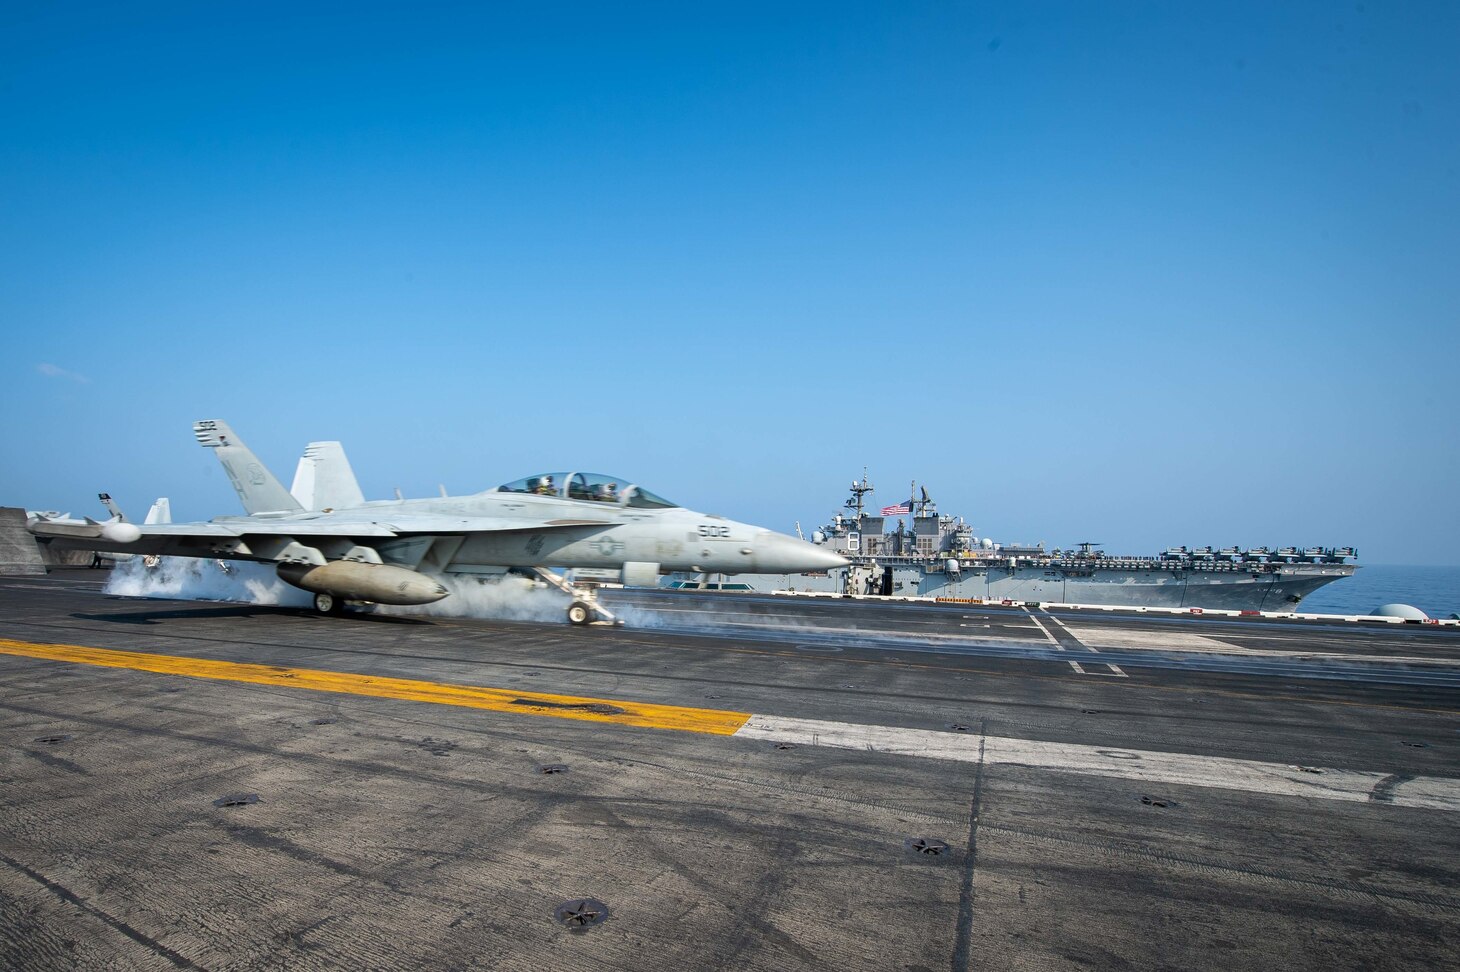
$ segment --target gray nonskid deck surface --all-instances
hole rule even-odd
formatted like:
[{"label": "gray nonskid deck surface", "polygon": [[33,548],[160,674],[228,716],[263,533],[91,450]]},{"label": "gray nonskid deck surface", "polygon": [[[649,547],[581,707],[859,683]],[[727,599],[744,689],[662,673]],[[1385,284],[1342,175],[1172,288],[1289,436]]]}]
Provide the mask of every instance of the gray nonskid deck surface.
[{"label": "gray nonskid deck surface", "polygon": [[[293,609],[107,598],[89,572],[0,580],[0,638],[729,710],[801,719],[1162,752],[1384,773],[1368,802],[1325,800],[1029,768],[675,732],[0,656],[0,969],[677,969],[1454,968],[1460,939],[1460,813],[1385,803],[1407,778],[1460,778],[1460,689],[1442,680],[1410,685],[1385,673],[1460,670],[1460,638],[1452,631],[1080,616],[991,608],[925,611],[884,605],[760,605],[771,598],[622,598],[666,627],[608,629],[500,622],[315,617]],[[575,933],[553,918],[559,904],[588,896],[609,906],[607,922]],[[1182,660],[1247,651],[1289,667],[1208,670]],[[1308,677],[1348,656],[1365,660],[1353,678]],[[947,842],[947,854],[919,855],[904,843],[917,837]],[[258,794],[257,804],[213,806],[231,793]],[[819,630],[809,640],[785,635],[788,626]],[[961,649],[998,642],[1001,654]]]}]

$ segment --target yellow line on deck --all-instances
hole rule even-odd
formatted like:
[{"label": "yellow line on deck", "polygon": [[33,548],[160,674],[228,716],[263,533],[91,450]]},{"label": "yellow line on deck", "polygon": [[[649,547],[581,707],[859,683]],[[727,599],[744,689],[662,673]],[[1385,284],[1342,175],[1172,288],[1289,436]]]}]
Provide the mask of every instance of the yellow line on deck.
[{"label": "yellow line on deck", "polygon": [[0,639],[0,654],[48,660],[184,676],[460,706],[504,712],[723,735],[733,734],[750,719],[749,713],[550,694],[299,668],[290,668],[177,656],[54,644],[39,644]]}]

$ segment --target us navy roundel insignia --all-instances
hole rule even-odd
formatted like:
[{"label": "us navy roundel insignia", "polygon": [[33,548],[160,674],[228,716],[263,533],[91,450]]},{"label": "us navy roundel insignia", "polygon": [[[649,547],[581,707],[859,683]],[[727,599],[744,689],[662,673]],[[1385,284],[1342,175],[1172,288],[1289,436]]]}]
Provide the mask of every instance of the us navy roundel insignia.
[{"label": "us navy roundel insignia", "polygon": [[624,545],[611,537],[605,536],[592,541],[590,545],[594,547],[601,555],[606,557],[611,555],[624,549]]}]

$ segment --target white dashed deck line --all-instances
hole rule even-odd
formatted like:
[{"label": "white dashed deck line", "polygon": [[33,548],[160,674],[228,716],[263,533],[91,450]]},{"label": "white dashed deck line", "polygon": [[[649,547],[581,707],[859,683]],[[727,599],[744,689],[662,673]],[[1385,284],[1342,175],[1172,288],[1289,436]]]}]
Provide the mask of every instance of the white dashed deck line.
[{"label": "white dashed deck line", "polygon": [[[1098,654],[1098,649],[1086,643],[1081,639],[1066,625],[1058,618],[1051,616],[1050,620],[1061,628],[1074,640],[1089,651]],[[1127,674],[1117,665],[1109,663],[1103,663],[1109,671],[1109,675],[1122,678],[1128,678]],[[1108,673],[1096,672],[1090,674],[1104,675]]]},{"label": "white dashed deck line", "polygon": [[[1064,652],[1065,648],[1033,614],[1029,612],[1029,618],[1049,642],[1059,651]],[[1067,662],[1075,672],[1079,674],[1089,674],[1078,662],[1071,660]]]}]

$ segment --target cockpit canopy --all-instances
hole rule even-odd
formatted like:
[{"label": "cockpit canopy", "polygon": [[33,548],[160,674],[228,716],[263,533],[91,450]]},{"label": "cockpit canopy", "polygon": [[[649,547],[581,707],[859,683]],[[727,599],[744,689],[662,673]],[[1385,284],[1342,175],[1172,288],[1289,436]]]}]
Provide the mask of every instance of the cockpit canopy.
[{"label": "cockpit canopy", "polygon": [[533,475],[498,487],[495,492],[532,494],[577,500],[625,505],[632,508],[651,509],[674,508],[678,505],[668,501],[636,485],[626,483],[623,478],[603,474],[575,472],[569,473],[558,472]]}]

